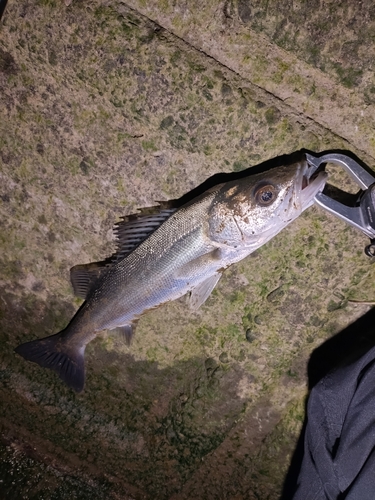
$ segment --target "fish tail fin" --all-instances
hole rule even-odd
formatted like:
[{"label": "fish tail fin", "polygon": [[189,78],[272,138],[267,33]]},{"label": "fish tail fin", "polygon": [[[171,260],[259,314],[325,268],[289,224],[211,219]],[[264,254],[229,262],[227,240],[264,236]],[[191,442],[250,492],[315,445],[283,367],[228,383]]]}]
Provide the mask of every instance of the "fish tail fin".
[{"label": "fish tail fin", "polygon": [[66,341],[64,343],[65,330],[51,336],[21,344],[14,351],[27,360],[37,363],[42,367],[50,369],[56,372],[60,378],[71,388],[77,392],[81,392],[83,390],[85,379],[84,354],[85,346],[74,345]]}]

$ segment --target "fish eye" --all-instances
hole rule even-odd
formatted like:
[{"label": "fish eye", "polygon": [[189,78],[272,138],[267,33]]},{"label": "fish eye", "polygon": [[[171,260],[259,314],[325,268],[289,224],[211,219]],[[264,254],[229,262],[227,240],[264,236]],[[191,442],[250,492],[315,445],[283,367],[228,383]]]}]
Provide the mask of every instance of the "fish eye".
[{"label": "fish eye", "polygon": [[263,185],[256,189],[254,194],[256,202],[260,205],[263,206],[267,206],[271,204],[275,201],[277,195],[277,191],[275,187],[270,184],[266,184],[268,185]]}]

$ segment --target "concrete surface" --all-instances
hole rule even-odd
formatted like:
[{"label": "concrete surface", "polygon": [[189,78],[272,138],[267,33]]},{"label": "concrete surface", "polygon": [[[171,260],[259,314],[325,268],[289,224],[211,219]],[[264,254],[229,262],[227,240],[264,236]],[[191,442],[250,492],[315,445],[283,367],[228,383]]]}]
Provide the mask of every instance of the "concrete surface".
[{"label": "concrete surface", "polygon": [[[306,366],[313,350],[368,310],[375,297],[374,268],[363,252],[367,239],[314,206],[266,246],[227,271],[209,300],[197,313],[187,312],[183,299],[142,316],[131,348],[112,334],[104,334],[88,346],[86,357],[88,374],[85,391],[78,396],[64,386],[53,373],[26,362],[12,352],[18,343],[55,333],[65,326],[81,302],[73,297],[68,272],[73,265],[105,258],[114,249],[112,227],[120,217],[157,201],[178,198],[216,173],[238,171],[266,160],[304,148],[316,151],[335,148],[351,150],[370,166],[374,165],[374,31],[375,13],[372,2],[297,2],[229,0],[203,3],[194,1],[93,1],[22,0],[10,1],[0,28],[0,240],[1,406],[0,491],[4,498],[237,499],[278,499],[304,417],[304,404],[307,393]],[[331,167],[331,181],[345,189],[354,189],[345,175]]]}]

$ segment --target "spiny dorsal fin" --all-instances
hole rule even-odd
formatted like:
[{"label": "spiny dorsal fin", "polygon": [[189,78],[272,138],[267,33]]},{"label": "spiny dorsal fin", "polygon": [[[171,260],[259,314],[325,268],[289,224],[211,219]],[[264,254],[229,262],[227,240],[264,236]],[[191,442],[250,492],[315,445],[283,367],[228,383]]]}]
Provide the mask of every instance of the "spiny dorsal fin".
[{"label": "spiny dorsal fin", "polygon": [[116,252],[110,257],[103,261],[85,264],[77,265],[71,268],[70,273],[70,277],[75,296],[85,299],[93,288],[101,275],[110,268],[128,255],[153,232],[175,212],[177,208],[171,208],[172,202],[160,202],[160,206],[146,208],[140,209],[140,213],[128,215],[122,218],[123,220],[115,224],[114,228],[114,232],[116,236],[117,244]]},{"label": "spiny dorsal fin", "polygon": [[155,213],[146,213],[134,214],[123,217],[123,220],[115,224],[114,231],[117,241],[117,248],[116,252],[111,258],[112,262],[118,262],[128,255],[153,232],[177,210],[173,208],[167,209],[160,209]]}]

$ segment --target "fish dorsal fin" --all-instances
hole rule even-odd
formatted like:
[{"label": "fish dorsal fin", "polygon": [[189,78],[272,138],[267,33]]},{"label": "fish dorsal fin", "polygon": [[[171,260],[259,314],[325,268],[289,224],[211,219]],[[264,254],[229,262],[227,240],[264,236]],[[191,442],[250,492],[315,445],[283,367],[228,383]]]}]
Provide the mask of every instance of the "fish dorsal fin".
[{"label": "fish dorsal fin", "polygon": [[88,294],[104,271],[108,269],[108,265],[105,264],[105,262],[99,262],[95,263],[91,263],[73,266],[70,270],[70,277],[74,292],[76,296],[81,298],[86,299]]},{"label": "fish dorsal fin", "polygon": [[193,310],[197,310],[208,298],[218,282],[221,276],[221,273],[215,273],[197,286],[191,290],[190,296],[188,297],[188,301],[189,307]]},{"label": "fish dorsal fin", "polygon": [[110,268],[128,255],[153,232],[175,212],[176,208],[171,207],[172,202],[160,202],[159,206],[141,209],[138,214],[133,214],[123,217],[121,221],[115,224],[114,231],[116,238],[117,247],[115,253],[110,257],[103,261],[85,264],[77,265],[71,268],[70,273],[70,277],[75,296],[85,299],[98,280],[100,276]]},{"label": "fish dorsal fin", "polygon": [[113,263],[123,259],[130,253],[175,212],[176,208],[168,208],[164,209],[160,207],[155,207],[160,209],[153,213],[147,213],[148,209],[144,209],[143,212],[126,216],[119,222],[115,224],[114,231],[117,242],[117,247],[116,252],[111,258]]}]

